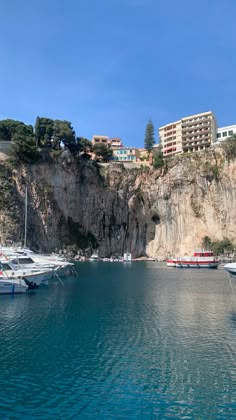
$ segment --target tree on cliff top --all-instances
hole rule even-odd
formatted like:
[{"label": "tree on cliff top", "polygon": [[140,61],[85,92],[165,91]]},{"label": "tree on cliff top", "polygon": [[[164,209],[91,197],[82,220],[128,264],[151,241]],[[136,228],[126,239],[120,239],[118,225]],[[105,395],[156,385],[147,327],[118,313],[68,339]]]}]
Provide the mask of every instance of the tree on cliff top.
[{"label": "tree on cliff top", "polygon": [[16,132],[18,128],[25,125],[23,122],[10,119],[0,120],[0,141],[12,141],[13,136]]},{"label": "tree on cliff top", "polygon": [[51,119],[43,117],[37,117],[34,129],[35,134],[36,144],[39,147],[46,146],[50,145],[50,142],[53,135],[53,129],[54,121]]},{"label": "tree on cliff top", "polygon": [[151,120],[149,120],[146,126],[145,133],[144,146],[148,153],[149,155],[155,143],[155,141],[154,126]]},{"label": "tree on cliff top", "polygon": [[80,153],[81,152],[87,153],[92,152],[93,146],[91,141],[83,137],[77,137],[77,142]]},{"label": "tree on cliff top", "polygon": [[54,142],[59,143],[62,141],[66,144],[70,144],[75,143],[75,133],[71,124],[71,122],[64,120],[54,120],[53,133]]},{"label": "tree on cliff top", "polygon": [[113,153],[112,149],[107,148],[104,144],[95,144],[93,148],[94,153],[95,153],[98,160],[100,159],[106,162],[111,160]]},{"label": "tree on cliff top", "polygon": [[71,122],[64,120],[53,120],[48,118],[42,117],[37,117],[34,130],[35,132],[36,145],[40,147],[45,146],[51,146],[54,148],[60,148],[59,145],[62,140],[65,145],[70,144],[75,144],[75,133],[71,124]]},{"label": "tree on cliff top", "polygon": [[165,162],[164,161],[163,155],[160,145],[157,149],[156,147],[155,150],[153,152],[153,167],[156,169],[158,169],[164,166]]},{"label": "tree on cliff top", "polygon": [[14,161],[23,162],[32,162],[37,160],[38,156],[37,149],[33,132],[33,127],[25,125],[20,125],[17,129],[12,138],[13,144],[11,150],[11,157]]}]

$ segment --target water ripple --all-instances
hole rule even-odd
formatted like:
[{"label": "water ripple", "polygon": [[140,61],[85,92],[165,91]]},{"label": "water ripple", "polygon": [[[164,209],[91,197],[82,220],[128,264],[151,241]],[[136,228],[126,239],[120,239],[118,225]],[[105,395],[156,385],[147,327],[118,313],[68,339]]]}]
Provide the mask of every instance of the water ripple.
[{"label": "water ripple", "polygon": [[0,359],[1,363],[0,384],[0,418],[41,419],[113,418],[134,419],[140,418],[219,419],[236,418],[236,349],[236,337],[234,325],[231,321],[234,317],[234,304],[221,272],[197,271],[187,270],[179,271],[158,269],[155,263],[126,266],[102,263],[95,265],[80,265],[79,270],[81,274],[79,278],[65,280],[63,289],[57,282],[33,295],[10,299],[3,297],[0,307]]}]

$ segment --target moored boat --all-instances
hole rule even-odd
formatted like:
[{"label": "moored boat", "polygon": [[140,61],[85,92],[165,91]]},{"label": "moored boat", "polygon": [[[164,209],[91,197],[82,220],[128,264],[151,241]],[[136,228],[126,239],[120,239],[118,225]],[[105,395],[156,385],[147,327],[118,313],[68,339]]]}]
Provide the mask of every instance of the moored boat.
[{"label": "moored boat", "polygon": [[48,269],[32,268],[27,267],[27,266],[22,268],[18,263],[18,265],[14,265],[11,260],[5,261],[7,260],[0,260],[0,266],[1,272],[0,277],[4,277],[5,279],[12,278],[12,279],[19,278],[23,278],[27,281],[31,282],[37,285],[39,285],[42,283],[47,283],[49,279],[50,279],[54,276],[54,272],[52,269]]},{"label": "moored boat", "polygon": [[22,278],[7,278],[9,279],[4,278],[0,278],[0,295],[6,295],[10,294],[10,295],[26,293],[28,290],[32,290],[37,288],[38,286],[34,284],[31,282],[29,282]]},{"label": "moored boat", "polygon": [[89,261],[99,261],[99,257],[97,252],[94,252],[89,259]]},{"label": "moored boat", "polygon": [[167,267],[176,267],[176,265],[177,259],[170,259],[166,261],[167,265]]},{"label": "moored boat", "polygon": [[74,264],[65,260],[64,258],[56,255],[50,255],[36,254],[32,251],[24,248],[0,247],[0,258],[7,261],[11,260],[11,261],[16,269],[25,269],[25,268],[38,271],[44,271],[48,272],[47,281],[49,278],[49,274],[51,271],[51,277],[53,277],[55,273],[60,276],[66,276],[74,273]]},{"label": "moored boat", "polygon": [[234,263],[226,263],[228,264],[224,265],[224,268],[231,276],[232,277],[236,279],[236,262]]},{"label": "moored boat", "polygon": [[199,251],[195,251],[193,256],[187,256],[179,257],[167,260],[167,266],[169,267],[186,268],[217,268],[220,263],[221,262],[217,259],[212,251],[198,250]]}]

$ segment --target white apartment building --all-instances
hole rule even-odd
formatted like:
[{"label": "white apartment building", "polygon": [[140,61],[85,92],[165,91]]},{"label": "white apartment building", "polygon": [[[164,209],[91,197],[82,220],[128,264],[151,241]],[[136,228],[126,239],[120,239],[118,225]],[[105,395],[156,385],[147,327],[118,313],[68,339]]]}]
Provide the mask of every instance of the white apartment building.
[{"label": "white apartment building", "polygon": [[166,157],[171,156],[177,153],[192,152],[204,150],[216,142],[216,138],[217,126],[215,117],[212,111],[197,114],[186,117],[173,123],[168,124],[159,128],[159,139],[162,146],[163,154]]},{"label": "white apartment building", "polygon": [[230,125],[232,126],[228,126],[220,128],[217,129],[217,141],[219,142],[224,140],[231,136],[236,135],[236,125]]}]

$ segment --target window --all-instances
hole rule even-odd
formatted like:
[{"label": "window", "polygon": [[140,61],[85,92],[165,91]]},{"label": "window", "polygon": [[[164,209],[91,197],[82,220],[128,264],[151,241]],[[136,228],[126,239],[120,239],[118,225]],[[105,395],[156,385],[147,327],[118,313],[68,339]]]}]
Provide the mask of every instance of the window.
[{"label": "window", "polygon": [[233,130],[229,130],[228,133],[229,136],[232,136],[233,134]]},{"label": "window", "polygon": [[8,271],[13,269],[8,265],[10,264],[4,263],[2,263],[3,270]]},{"label": "window", "polygon": [[227,137],[227,131],[226,131],[224,132],[223,133],[223,137]]},{"label": "window", "polygon": [[30,258],[26,258],[28,257],[24,258],[20,258],[14,259],[12,261],[13,264],[30,264],[35,262]]}]

